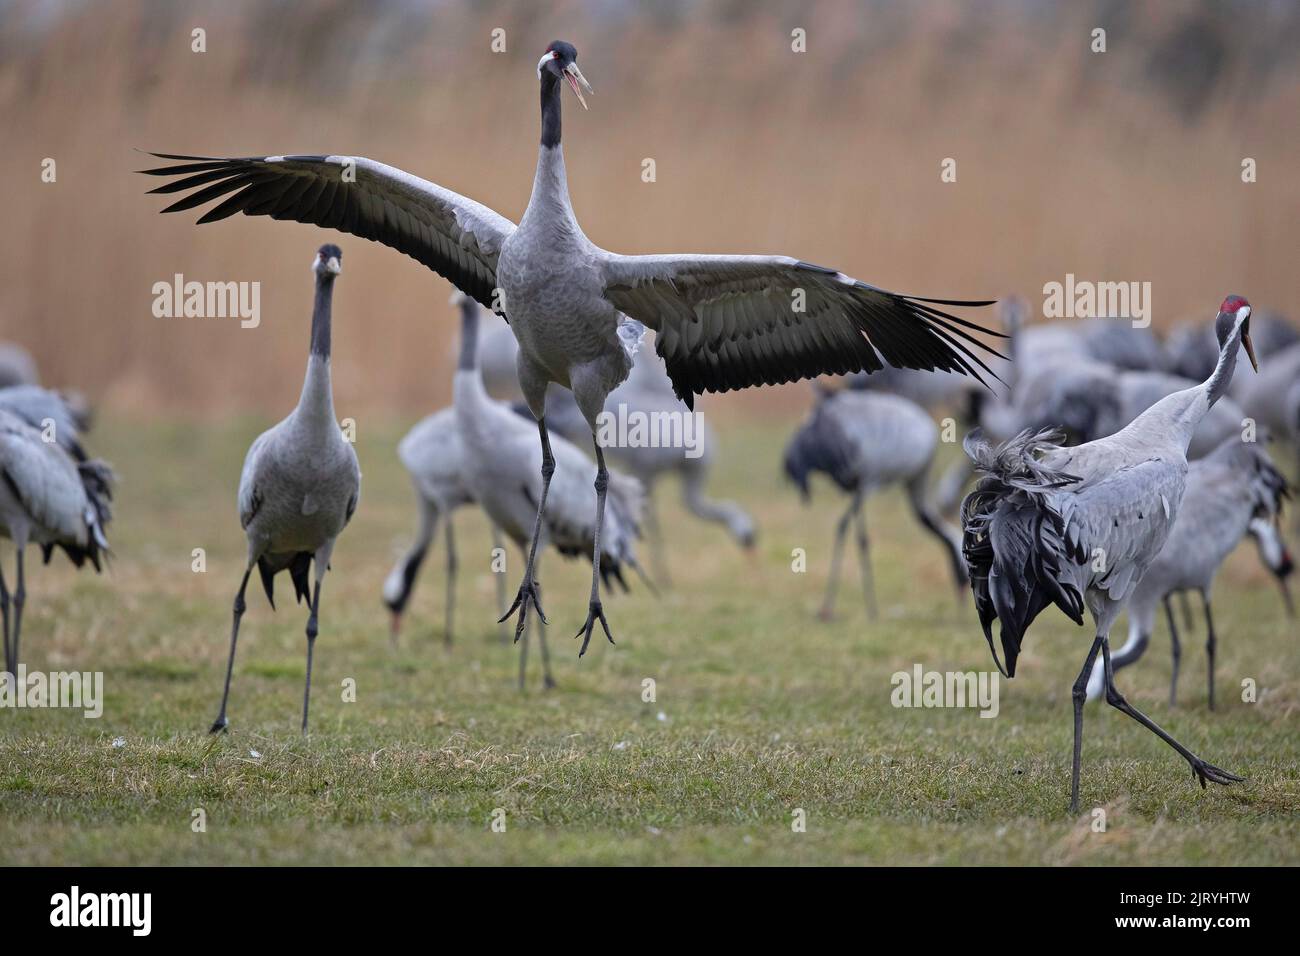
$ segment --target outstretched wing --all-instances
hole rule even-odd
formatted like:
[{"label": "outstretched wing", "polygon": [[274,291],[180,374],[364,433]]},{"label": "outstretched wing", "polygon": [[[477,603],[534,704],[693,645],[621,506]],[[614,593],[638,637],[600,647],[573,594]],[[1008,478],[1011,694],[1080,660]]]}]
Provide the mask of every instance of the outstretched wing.
[{"label": "outstretched wing", "polygon": [[398,169],[361,157],[304,155],[237,158],[204,157],[154,153],[158,157],[180,163],[141,171],[147,175],[177,177],[150,193],[188,193],[162,212],[183,211],[220,199],[197,222],[213,222],[239,213],[291,220],[336,229],[395,248],[422,263],[489,308],[496,285],[496,265],[502,242],[514,231],[515,225],[486,206]]},{"label": "outstretched wing", "polygon": [[656,331],[656,350],[664,360],[678,396],[690,405],[692,394],[782,383],[821,375],[880,370],[884,363],[897,367],[956,372],[980,379],[979,369],[994,375],[971,347],[998,354],[969,331],[999,334],[952,315],[934,306],[985,306],[992,302],[924,299],[887,292],[830,269],[786,257],[699,255],[621,256],[607,253],[603,260],[604,297],[618,309]]}]

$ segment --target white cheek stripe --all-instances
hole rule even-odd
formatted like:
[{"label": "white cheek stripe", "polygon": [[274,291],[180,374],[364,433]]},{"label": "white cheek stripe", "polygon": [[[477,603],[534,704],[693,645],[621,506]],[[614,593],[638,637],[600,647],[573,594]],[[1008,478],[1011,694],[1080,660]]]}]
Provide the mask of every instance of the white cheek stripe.
[{"label": "white cheek stripe", "polygon": [[540,81],[542,66],[547,60],[556,58],[559,55],[553,51],[547,51],[539,60],[537,66],[537,76]]}]

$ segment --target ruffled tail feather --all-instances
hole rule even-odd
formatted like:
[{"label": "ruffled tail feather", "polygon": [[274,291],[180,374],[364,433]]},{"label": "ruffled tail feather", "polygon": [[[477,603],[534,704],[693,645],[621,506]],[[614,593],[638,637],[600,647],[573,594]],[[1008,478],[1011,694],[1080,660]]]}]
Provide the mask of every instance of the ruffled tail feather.
[{"label": "ruffled tail feather", "polygon": [[[1040,451],[1056,447],[1061,437],[1055,431],[1024,432],[995,449],[977,428],[969,434],[962,445],[983,477],[962,503],[962,548],[980,622],[996,664],[1003,675],[1013,678],[1025,633],[1038,614],[1052,603],[1078,624],[1083,624],[1084,596],[1065,571],[1066,562],[1083,564],[1087,556],[1066,541],[1064,520],[1051,501],[1052,493],[1078,481],[1078,477],[1046,467],[1039,458]],[[991,625],[994,620],[1001,622],[1000,635],[1005,667],[994,646]]]}]

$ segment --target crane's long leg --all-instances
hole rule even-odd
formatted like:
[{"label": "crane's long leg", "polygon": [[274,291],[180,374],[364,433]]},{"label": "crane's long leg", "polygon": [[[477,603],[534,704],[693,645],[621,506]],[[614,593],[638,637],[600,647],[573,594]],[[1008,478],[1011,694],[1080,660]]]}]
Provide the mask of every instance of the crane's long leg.
[{"label": "crane's long leg", "polygon": [[534,567],[551,479],[555,469],[555,462],[551,449],[544,415],[537,420],[542,451],[541,475],[542,479],[542,489],[523,578],[515,601],[498,622],[505,622],[518,608],[519,616],[515,631],[515,641],[518,642],[523,632],[530,604],[535,608],[544,625],[549,623],[543,612],[534,582]]},{"label": "crane's long leg", "polygon": [[233,616],[229,656],[220,711],[209,732],[215,734],[224,730],[228,727],[227,707],[235,657],[239,627],[242,616],[246,609],[245,592],[254,562],[250,561],[243,576],[233,604]]},{"label": "crane's long leg", "polygon": [[[539,645],[543,667],[543,685],[546,690],[552,689],[557,685],[552,675],[548,648],[546,642],[545,629],[537,629]],[[537,585],[540,594],[541,585]]]},{"label": "crane's long leg", "polygon": [[3,643],[5,671],[14,675],[16,680],[16,665],[13,661],[10,640],[10,618],[9,614],[10,602],[10,596],[3,575],[2,569],[0,569],[0,615],[3,619]]},{"label": "crane's long leg", "polygon": [[1180,640],[1170,596],[1166,595],[1163,601],[1171,637],[1171,665],[1172,669],[1169,702],[1172,709],[1176,704],[1176,689],[1180,670],[1181,652]]},{"label": "crane's long leg", "polygon": [[588,615],[584,624],[573,637],[583,637],[583,641],[578,657],[585,655],[594,629],[595,623],[599,621],[609,642],[614,643],[608,622],[604,613],[599,594],[600,572],[601,539],[608,481],[608,473],[599,441],[593,433],[593,441],[597,462],[597,471],[594,485],[597,498],[597,511],[593,539],[592,581]]},{"label": "crane's long leg", "polygon": [[442,511],[421,492],[416,491],[419,510],[419,523],[415,540],[393,573],[401,573],[401,593],[396,605],[389,603],[391,612],[390,627],[390,647],[397,648],[404,613],[412,596],[419,570],[425,559]]},{"label": "crane's long leg", "polygon": [[937,513],[928,501],[926,489],[928,468],[913,476],[907,485],[908,499],[914,515],[924,530],[942,544],[949,559],[958,605],[963,605],[969,580],[961,545],[960,534]]},{"label": "crane's long leg", "polygon": [[12,652],[12,660],[13,674],[17,674],[16,669],[20,663],[20,641],[22,620],[26,594],[25,589],[24,556],[26,538],[24,535],[17,545],[16,569],[16,588],[12,595],[13,611]]},{"label": "crane's long leg", "polygon": [[826,593],[818,616],[824,620],[830,620],[833,615],[833,608],[839,581],[844,540],[851,522],[858,506],[859,498],[856,492],[854,498],[838,522],[833,546],[831,566]]},{"label": "crane's long leg", "polygon": [[306,630],[307,646],[306,671],[301,730],[303,736],[307,735],[314,644],[318,633],[318,615],[323,577],[328,568],[333,546],[332,541],[316,551],[313,559],[315,564],[315,583]]},{"label": "crane's long leg", "polygon": [[526,688],[526,671],[529,641],[536,628],[535,620],[529,619],[521,642],[517,637],[516,641],[519,645],[519,658],[518,691],[523,692]]},{"label": "crane's long leg", "polygon": [[671,578],[665,557],[663,540],[656,503],[653,493],[653,486],[647,484],[645,498],[644,519],[651,550],[651,559],[655,572],[655,578],[666,588],[671,587]]},{"label": "crane's long leg", "polygon": [[458,566],[458,559],[456,551],[453,527],[450,514],[447,514],[445,526],[445,538],[447,551],[445,625],[444,643],[447,648],[451,647],[453,640],[454,617],[455,607],[455,588]]},{"label": "crane's long leg", "polygon": [[[504,569],[499,573],[494,572],[497,603],[497,608],[503,619],[497,623],[500,625],[507,613],[506,608],[506,587]],[[501,530],[494,522],[490,522],[492,543],[494,554],[500,553],[504,554],[505,545]],[[508,628],[500,627],[500,642],[504,644],[509,642]]]},{"label": "crane's long leg", "polygon": [[1207,631],[1206,649],[1207,659],[1208,703],[1210,711],[1215,709],[1215,656],[1217,640],[1212,616],[1211,603],[1207,592],[1202,591],[1201,595],[1204,609]]},{"label": "crane's long leg", "polygon": [[1106,689],[1107,702],[1134,719],[1161,738],[1187,760],[1204,790],[1207,782],[1213,782],[1224,785],[1245,779],[1206,762],[1191,752],[1149,718],[1131,705],[1127,701],[1115,686],[1108,642],[1103,641],[1102,648],[1105,665]]},{"label": "crane's long leg", "polygon": [[875,620],[877,616],[877,605],[872,571],[870,562],[869,545],[864,510],[859,499],[859,506],[856,510],[856,535],[859,557],[859,563],[866,610],[869,619]]},{"label": "crane's long leg", "polygon": [[1083,710],[1087,695],[1087,687],[1098,653],[1105,639],[1099,634],[1095,639],[1072,689],[1072,697],[1074,712],[1074,734],[1072,764],[1070,813],[1078,813],[1082,742]]}]

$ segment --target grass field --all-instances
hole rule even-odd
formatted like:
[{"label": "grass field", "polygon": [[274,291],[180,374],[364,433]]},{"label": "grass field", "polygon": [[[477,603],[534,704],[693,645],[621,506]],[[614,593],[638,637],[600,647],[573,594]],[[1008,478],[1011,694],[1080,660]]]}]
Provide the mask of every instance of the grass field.
[{"label": "grass field", "polygon": [[[542,570],[558,688],[544,693],[534,651],[528,691],[516,691],[517,651],[499,643],[486,523],[466,509],[456,519],[462,566],[458,642],[442,648],[442,548],[430,554],[399,650],[390,649],[379,586],[414,524],[411,493],[393,451],[402,423],[358,422],[364,494],[325,583],[309,740],[298,737],[306,619],[281,579],[278,613],[251,586],[231,700],[232,732],[212,746],[206,730],[218,706],[233,594],[244,557],[233,497],[244,449],[265,421],[202,428],[102,422],[93,445],[121,471],[111,570],[101,578],[31,561],[23,658],[33,670],[103,670],[107,702],[102,720],[63,710],[0,710],[0,864],[469,863],[1279,864],[1300,862],[1300,677],[1295,628],[1250,548],[1241,548],[1219,579],[1220,712],[1205,710],[1203,627],[1189,635],[1179,707],[1167,707],[1168,638],[1160,627],[1147,658],[1118,677],[1130,699],[1206,759],[1249,777],[1247,784],[1201,791],[1182,759],[1118,711],[1090,705],[1085,724],[1083,810],[1067,814],[1072,684],[1091,636],[1052,612],[1032,631],[1016,680],[1002,683],[997,719],[981,719],[975,710],[893,708],[890,677],[897,670],[992,670],[972,609],[955,602],[939,548],[919,536],[895,493],[869,504],[881,618],[868,624],[849,563],[836,622],[815,619],[841,499],[823,484],[806,510],[778,472],[787,425],[725,427],[717,490],[744,501],[761,523],[760,554],[751,562],[716,529],[685,520],[672,488],[661,488],[661,514],[670,534],[675,585],[658,601],[643,587],[606,603],[618,645],[596,644],[581,662],[571,636],[586,609],[582,565],[548,558]],[[1240,701],[1242,679],[1258,681],[1258,703]],[[791,572],[793,548],[807,549],[808,573]],[[207,572],[191,571],[193,548],[206,549]],[[1107,810],[1106,832],[1092,832],[1094,807]],[[344,679],[356,679],[357,702],[342,701]],[[642,702],[643,679],[655,679],[657,701]],[[806,811],[806,832],[792,832],[794,809]],[[195,809],[206,812],[206,833],[191,829]],[[504,809],[505,833],[489,827],[495,809]],[[512,594],[520,567],[512,551],[508,576]],[[12,552],[0,551],[12,583]]]}]

